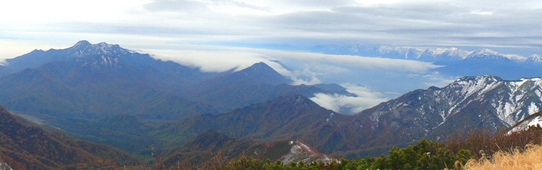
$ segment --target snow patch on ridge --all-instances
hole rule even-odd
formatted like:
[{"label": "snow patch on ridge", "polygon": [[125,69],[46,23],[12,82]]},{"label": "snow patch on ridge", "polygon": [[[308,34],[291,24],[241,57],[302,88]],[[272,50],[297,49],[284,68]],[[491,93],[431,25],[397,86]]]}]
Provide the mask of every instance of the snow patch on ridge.
[{"label": "snow patch on ridge", "polygon": [[542,127],[542,118],[539,116],[537,116],[528,121],[525,121],[520,124],[516,125],[516,127],[515,127],[509,131],[508,130],[508,134],[515,132],[517,132],[521,131],[526,130],[530,127],[535,126],[535,127],[539,126]]}]

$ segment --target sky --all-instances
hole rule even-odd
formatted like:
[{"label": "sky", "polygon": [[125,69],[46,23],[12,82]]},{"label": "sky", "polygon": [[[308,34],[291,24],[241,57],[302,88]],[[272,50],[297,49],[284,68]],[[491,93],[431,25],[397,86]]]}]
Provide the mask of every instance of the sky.
[{"label": "sky", "polygon": [[[317,94],[312,100],[329,107],[350,106],[357,111],[374,105],[416,88],[426,88],[431,85],[442,86],[452,81],[454,77],[445,77],[433,71],[438,65],[422,62],[373,58],[358,56],[319,54],[305,50],[318,45],[341,45],[364,44],[431,48],[436,47],[455,47],[469,50],[489,48],[499,52],[523,55],[542,54],[542,20],[542,1],[524,0],[507,1],[481,0],[477,1],[459,0],[296,0],[262,0],[258,1],[238,0],[109,0],[50,0],[46,1],[28,0],[0,0],[0,59],[12,58],[29,52],[34,49],[66,48],[81,40],[87,40],[92,43],[107,42],[137,51],[152,54],[157,58],[165,59],[200,68],[204,71],[221,71],[235,68],[242,69],[256,62],[266,62],[282,74],[292,78],[296,84],[337,83],[346,87],[357,96],[338,96]],[[408,82],[400,85],[394,82],[403,81]]]}]

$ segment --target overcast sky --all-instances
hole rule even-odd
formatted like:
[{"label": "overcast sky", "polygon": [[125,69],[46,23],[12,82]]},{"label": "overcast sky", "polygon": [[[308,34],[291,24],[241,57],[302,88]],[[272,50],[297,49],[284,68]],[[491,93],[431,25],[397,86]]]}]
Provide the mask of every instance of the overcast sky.
[{"label": "overcast sky", "polygon": [[315,0],[267,0],[259,1],[237,0],[132,0],[128,1],[112,0],[49,0],[45,1],[31,0],[22,0],[14,1],[2,0],[0,7],[0,42],[1,58],[8,58],[34,48],[64,45],[68,46],[83,38],[92,42],[109,42],[137,48],[170,48],[175,44],[188,44],[253,47],[285,48],[294,49],[309,46],[331,44],[378,44],[402,46],[433,47],[467,47],[500,49],[522,54],[539,53],[542,42],[541,15],[542,1],[525,0],[505,1],[483,0],[476,1],[462,0],[335,0],[331,1]]},{"label": "overcast sky", "polygon": [[[317,54],[303,51],[309,47],[334,44],[341,45],[363,44],[417,47],[456,47],[471,50],[481,48],[489,48],[499,52],[520,54],[526,56],[533,54],[542,54],[542,19],[542,1],[526,0],[505,1],[485,0],[330,0],[264,0],[258,1],[236,0],[79,0],[0,0],[0,59],[12,58],[37,49],[64,48],[71,46],[80,40],[88,40],[92,43],[105,42],[117,44],[130,49],[154,54],[157,58],[165,58],[210,71],[220,71],[235,67],[244,68],[255,62],[278,60],[292,68],[288,71],[276,64],[273,68],[301,83],[314,83],[332,81],[333,73],[360,77],[357,81],[335,83],[344,83],[352,89],[372,90],[369,96],[384,101],[387,93],[401,93],[406,90],[385,89],[376,83],[365,83],[376,76],[372,71],[393,76],[393,72],[403,72],[415,77],[425,77],[424,81],[412,86],[421,88],[432,83],[444,84],[450,80],[430,71],[438,66],[428,63],[394,60],[382,60],[360,57]],[[354,88],[354,84],[363,86]]]}]

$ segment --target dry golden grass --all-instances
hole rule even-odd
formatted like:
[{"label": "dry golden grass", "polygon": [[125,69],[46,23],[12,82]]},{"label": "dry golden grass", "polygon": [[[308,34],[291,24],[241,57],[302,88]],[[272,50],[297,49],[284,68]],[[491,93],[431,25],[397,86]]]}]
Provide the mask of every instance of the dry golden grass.
[{"label": "dry golden grass", "polygon": [[542,158],[542,146],[538,145],[527,145],[525,150],[522,153],[520,150],[516,149],[511,152],[505,152],[501,151],[497,152],[489,159],[484,157],[478,160],[472,159],[468,161],[464,167],[464,169],[471,170],[537,170],[542,169],[542,161],[539,159]]}]

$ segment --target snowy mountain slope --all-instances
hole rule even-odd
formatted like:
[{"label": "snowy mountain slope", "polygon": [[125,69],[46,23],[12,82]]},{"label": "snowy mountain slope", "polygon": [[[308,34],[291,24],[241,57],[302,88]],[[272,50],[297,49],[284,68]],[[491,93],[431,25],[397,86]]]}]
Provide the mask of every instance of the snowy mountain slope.
[{"label": "snowy mountain slope", "polygon": [[181,79],[183,84],[192,84],[209,78],[213,78],[219,75],[218,73],[211,73],[201,72],[199,69],[181,65],[170,61],[164,61],[153,58],[151,55],[147,54],[138,53],[134,51],[123,48],[116,44],[101,43],[93,44],[85,40],[81,40],[71,47],[64,49],[36,50],[18,57],[6,60],[5,67],[6,71],[0,71],[0,73],[5,75],[18,72],[25,69],[34,69],[49,63],[67,62],[62,64],[74,67],[89,68],[93,71],[107,69],[120,70],[129,70],[138,69],[147,72],[160,72],[166,75],[167,79]]},{"label": "snowy mountain slope", "polygon": [[508,132],[509,133],[525,130],[529,129],[531,127],[542,127],[542,112],[538,112],[538,113],[532,115],[526,118],[511,128],[510,129]]},{"label": "snowy mountain slope", "polygon": [[542,106],[542,79],[538,78],[524,79],[513,81],[507,81],[495,76],[473,76],[461,78],[442,88],[432,87],[425,90],[415,90],[400,97],[378,105],[375,107],[364,111],[357,115],[361,119],[370,119],[373,124],[369,127],[380,133],[396,134],[399,132],[409,136],[413,139],[427,137],[441,137],[456,132],[464,133],[466,131],[476,129],[486,129],[494,131],[503,128],[507,128],[514,125],[530,115],[536,113]]},{"label": "snowy mountain slope", "polygon": [[459,112],[468,104],[471,102],[478,101],[487,104],[497,115],[502,121],[507,123],[510,126],[520,121],[531,114],[538,112],[538,111],[542,104],[541,98],[542,90],[542,78],[521,79],[516,81],[506,81],[494,76],[478,76],[476,77],[464,77],[454,82],[441,90],[435,91],[435,94],[440,95],[444,100],[448,99],[452,99],[448,104],[449,109],[445,112],[440,112],[444,120],[449,116]]},{"label": "snowy mountain slope", "polygon": [[92,44],[85,40],[77,42],[74,46],[64,49],[51,49],[46,51],[40,50],[35,50],[27,54],[11,59],[6,60],[6,65],[13,73],[28,68],[35,68],[41,65],[54,61],[63,61],[71,59],[82,62],[86,65],[92,64],[97,65],[97,64],[114,66],[113,65],[118,62],[119,58],[125,58],[124,56],[142,55],[123,48],[118,45],[107,44],[107,43]]}]

